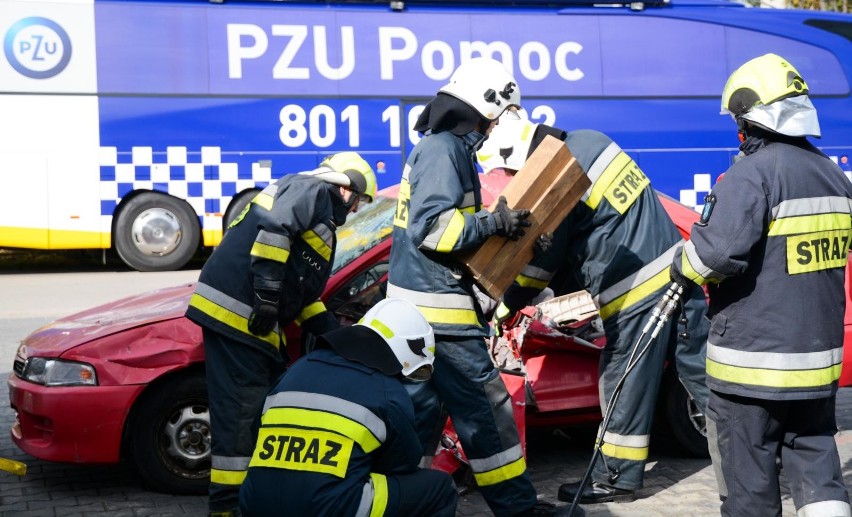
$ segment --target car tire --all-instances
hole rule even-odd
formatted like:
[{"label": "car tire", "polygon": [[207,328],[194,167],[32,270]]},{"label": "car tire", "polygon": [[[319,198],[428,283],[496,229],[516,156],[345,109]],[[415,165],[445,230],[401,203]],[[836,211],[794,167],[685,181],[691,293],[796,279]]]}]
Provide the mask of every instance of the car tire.
[{"label": "car tire", "polygon": [[114,246],[120,258],[130,267],[139,271],[174,271],[186,265],[198,249],[200,234],[200,226],[197,215],[185,201],[158,192],[143,192],[133,197],[124,204],[117,216],[114,231]]},{"label": "car tire", "polygon": [[706,418],[701,412],[676,375],[673,369],[665,375],[661,387],[656,419],[658,426],[656,442],[665,446],[673,445],[681,452],[693,457],[704,458],[709,458],[709,454],[706,433]]},{"label": "car tire", "polygon": [[187,375],[184,371],[143,393],[134,406],[128,425],[128,453],[139,476],[146,487],[159,492],[173,494],[206,494],[208,490],[211,459],[209,410],[205,375],[198,372]]}]

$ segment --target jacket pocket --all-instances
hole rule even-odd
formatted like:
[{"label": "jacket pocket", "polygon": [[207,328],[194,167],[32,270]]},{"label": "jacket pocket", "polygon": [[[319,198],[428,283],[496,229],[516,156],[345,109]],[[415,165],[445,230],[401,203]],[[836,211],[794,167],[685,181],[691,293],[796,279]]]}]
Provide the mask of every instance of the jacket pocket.
[{"label": "jacket pocket", "polygon": [[713,341],[712,337],[722,337],[725,333],[726,329],[728,325],[727,316],[723,314],[718,314],[713,317],[711,323],[709,333],[709,340]]}]

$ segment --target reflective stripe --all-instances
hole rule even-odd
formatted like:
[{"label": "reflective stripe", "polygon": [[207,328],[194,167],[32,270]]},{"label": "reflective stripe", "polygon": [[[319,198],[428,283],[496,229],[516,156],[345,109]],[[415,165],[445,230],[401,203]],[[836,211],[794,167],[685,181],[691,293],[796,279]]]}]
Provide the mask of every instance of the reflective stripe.
[{"label": "reflective stripe", "polygon": [[387,297],[407,299],[416,305],[424,316],[430,323],[480,325],[474,306],[474,299],[468,295],[453,293],[429,293],[411,290],[387,283]]},{"label": "reflective stripe", "polygon": [[581,199],[585,202],[588,200],[595,185],[608,166],[617,155],[621,152],[621,149],[615,142],[611,142],[604,150],[593,163],[589,168],[587,175],[591,181],[591,185],[588,190],[584,193]]},{"label": "reflective stripe", "polygon": [[848,214],[840,214],[832,213],[830,214],[824,214],[789,217],[775,220],[770,223],[768,234],[769,236],[792,235],[819,231],[838,230],[849,230],[852,226],[852,217]]},{"label": "reflective stripe", "polygon": [[836,213],[847,214],[852,213],[852,200],[845,197],[835,196],[825,196],[823,197],[805,198],[786,200],[781,202],[771,210],[773,220],[804,215]]},{"label": "reflective stripe", "polygon": [[241,485],[246,476],[251,457],[236,457],[211,455],[211,482],[224,485]]},{"label": "reflective stripe", "polygon": [[369,513],[369,517],[380,517],[384,515],[387,509],[388,497],[388,489],[386,476],[370,472],[371,496],[371,508]]},{"label": "reflective stripe", "polygon": [[[592,299],[601,308],[601,317],[605,319],[604,313],[611,315],[632,305],[644,298],[660,287],[667,285],[668,281],[660,283],[658,277],[660,273],[668,271],[676,251],[683,241],[681,240],[655,259],[634,273],[605,289]],[[650,285],[642,285],[651,281]]]},{"label": "reflective stripe", "polygon": [[253,256],[267,259],[282,263],[286,263],[290,253],[290,241],[289,237],[282,235],[260,230],[251,249],[250,254]]},{"label": "reflective stripe", "polygon": [[441,252],[450,252],[458,241],[464,230],[465,223],[463,214],[458,209],[451,209],[440,214],[438,218],[433,224],[429,232],[426,236],[422,244],[423,247]]},{"label": "reflective stripe", "polygon": [[268,211],[271,210],[274,202],[274,196],[277,192],[277,184],[271,184],[265,188],[257,195],[250,202],[256,204]]},{"label": "reflective stripe", "polygon": [[523,474],[526,470],[526,465],[525,460],[523,457],[503,467],[491,471],[479,473],[474,473],[474,477],[479,487],[492,485],[515,478]]},{"label": "reflective stripe", "polygon": [[490,471],[507,465],[523,457],[523,451],[521,445],[517,445],[486,458],[478,459],[469,458],[470,466],[474,473]]},{"label": "reflective stripe", "polygon": [[727,276],[714,270],[707,266],[702,262],[692,241],[691,240],[684,243],[681,261],[681,271],[684,276],[689,279],[700,285],[704,285],[708,283],[717,283],[727,278]]},{"label": "reflective stripe", "polygon": [[521,272],[515,280],[521,287],[526,287],[540,289],[545,289],[554,275],[553,272],[537,267],[528,265],[523,268]]},{"label": "reflective stripe", "polygon": [[321,256],[328,262],[331,258],[333,242],[333,233],[325,224],[321,224],[307,231],[302,234],[302,239]]},{"label": "reflective stripe", "polygon": [[607,431],[604,435],[601,452],[609,457],[627,460],[642,461],[648,459],[650,435],[621,435]]},{"label": "reflective stripe", "polygon": [[313,317],[327,311],[326,307],[322,301],[318,300],[319,301],[314,302],[303,308],[299,315],[295,321],[299,326],[305,321]]},{"label": "reflective stripe", "polygon": [[[251,307],[221,292],[206,284],[199,282],[194,293],[190,299],[189,305],[217,320],[245,334],[251,334],[248,330],[248,319],[252,311]],[[254,337],[270,344],[278,349],[283,336],[279,337],[277,323],[275,328],[267,335]]]},{"label": "reflective stripe", "polygon": [[852,517],[852,508],[850,508],[850,504],[844,501],[831,500],[829,501],[821,501],[808,504],[797,510],[797,517],[824,517],[828,516],[835,517]]},{"label": "reflective stripe", "polygon": [[799,388],[826,386],[838,381],[841,372],[842,347],[820,352],[801,353],[750,352],[720,347],[708,342],[706,367],[707,375],[720,380],[739,384],[778,388]]},{"label": "reflective stripe", "polygon": [[[363,427],[372,438],[363,440],[372,450],[386,440],[386,427],[384,421],[364,406],[339,398],[321,394],[305,392],[281,392],[270,395],[265,401],[263,411],[264,413],[273,408],[300,408],[325,412],[331,417],[337,415]],[[339,431],[339,429],[329,424],[325,424],[320,427]],[[357,441],[363,443],[354,435],[346,434]],[[368,452],[366,447],[362,445],[363,449]]]}]

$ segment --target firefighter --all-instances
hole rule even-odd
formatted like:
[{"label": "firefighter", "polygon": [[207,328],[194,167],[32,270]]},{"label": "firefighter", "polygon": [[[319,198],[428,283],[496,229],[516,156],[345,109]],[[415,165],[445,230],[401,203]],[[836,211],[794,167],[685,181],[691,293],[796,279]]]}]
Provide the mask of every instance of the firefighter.
[{"label": "firefighter", "polygon": [[844,325],[844,277],[852,231],[852,186],[839,167],[814,147],[805,137],[820,137],[819,122],[804,79],[788,61],[773,53],[747,61],[730,76],[722,94],[722,114],[729,113],[737,124],[740,137],[740,159],[730,167],[708,195],[701,220],[694,225],[690,238],[674,258],[671,278],[684,285],[708,285],[712,319],[707,347],[707,382],[711,391],[708,410],[708,439],[720,494],[722,516],[781,515],[777,460],[783,466],[799,516],[850,516],[850,506],[835,442],[835,398],[841,366]]},{"label": "firefighter", "polygon": [[[499,333],[503,322],[548,287],[557,295],[585,289],[592,295],[603,323],[607,342],[599,362],[599,390],[601,410],[604,414],[613,390],[624,373],[630,355],[654,305],[670,285],[669,267],[676,248],[682,244],[681,236],[661,204],[646,175],[620,147],[603,133],[591,130],[564,131],[524,119],[508,118],[500,122],[477,156],[485,171],[500,167],[515,172],[546,136],[550,135],[564,142],[593,183],[555,231],[549,250],[534,257],[506,292],[494,315],[494,331]],[[636,490],[642,487],[644,467],[648,457],[650,434],[664,362],[673,356],[680,379],[701,411],[705,410],[708,393],[704,380],[704,346],[709,324],[706,301],[698,288],[685,303],[689,335],[680,338],[676,327],[670,321],[646,354],[627,377],[603,439],[600,460],[596,462],[591,479],[581,495],[580,503],[624,502],[634,500]],[[560,485],[558,499],[573,502],[581,482]]]},{"label": "firefighter", "polygon": [[289,368],[266,397],[256,445],[240,495],[240,504],[244,515],[269,516],[274,515],[347,516],[454,517],[458,493],[450,475],[441,471],[417,468],[423,454],[416,431],[413,405],[401,381],[422,382],[431,377],[434,358],[434,337],[431,327],[415,306],[406,300],[386,298],[370,309],[359,323],[319,336],[317,348]]},{"label": "firefighter", "polygon": [[190,300],[187,317],[202,327],[207,375],[212,438],[212,460],[209,505],[211,515],[239,515],[238,494],[254,445],[254,437],[249,430],[269,388],[289,362],[281,329],[295,320],[305,331],[318,335],[339,325],[319,299],[329,277],[336,243],[335,228],[345,223],[348,213],[356,211],[360,202],[370,202],[376,194],[376,179],[371,167],[355,152],[343,152],[327,157],[316,170],[282,177],[259,193],[229,227],[221,243],[202,268],[198,285]]},{"label": "firefighter", "polygon": [[495,516],[552,514],[556,508],[538,500],[528,474],[508,392],[490,358],[484,338],[488,335],[488,322],[478,304],[472,280],[453,253],[473,249],[495,234],[517,239],[524,233],[530,211],[508,209],[505,198],[500,199],[494,213],[481,208],[480,182],[473,156],[504,110],[520,104],[520,91],[513,77],[498,60],[477,57],[462,64],[428,104],[413,128],[424,134],[411,153],[404,168],[393,229],[387,296],[407,299],[417,305],[435,330],[436,342],[435,374],[430,382],[410,386],[427,466],[432,461],[448,411],[482,494]]}]

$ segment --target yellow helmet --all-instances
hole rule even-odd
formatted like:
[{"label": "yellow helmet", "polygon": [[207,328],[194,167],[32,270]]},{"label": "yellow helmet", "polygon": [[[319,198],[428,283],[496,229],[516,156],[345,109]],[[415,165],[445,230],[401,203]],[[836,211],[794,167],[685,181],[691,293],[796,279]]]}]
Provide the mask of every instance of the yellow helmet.
[{"label": "yellow helmet", "polygon": [[746,62],[731,74],[723,90],[721,102],[721,114],[729,114],[736,120],[743,119],[748,120],[769,130],[791,136],[819,135],[819,128],[815,110],[808,96],[809,90],[807,84],[793,65],[783,58],[773,53],[769,53]]},{"label": "yellow helmet", "polygon": [[349,151],[337,153],[328,157],[322,161],[319,167],[313,174],[329,183],[346,187],[359,194],[366,196],[371,201],[375,198],[377,190],[377,182],[375,174],[371,167],[358,153]]}]

